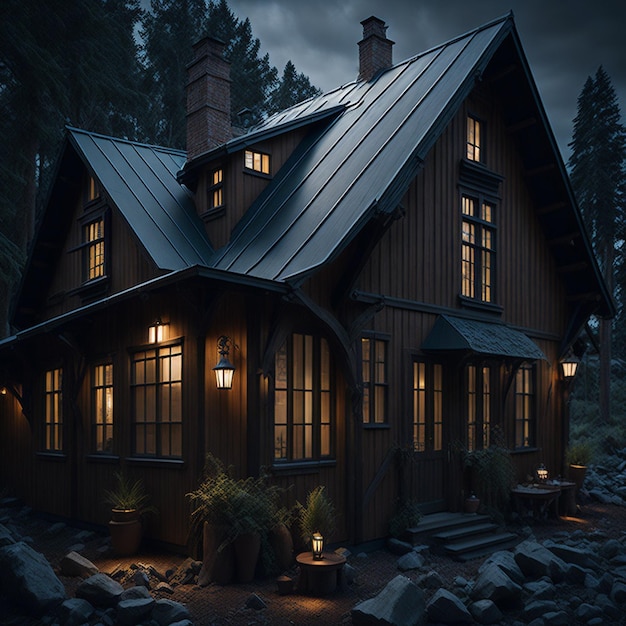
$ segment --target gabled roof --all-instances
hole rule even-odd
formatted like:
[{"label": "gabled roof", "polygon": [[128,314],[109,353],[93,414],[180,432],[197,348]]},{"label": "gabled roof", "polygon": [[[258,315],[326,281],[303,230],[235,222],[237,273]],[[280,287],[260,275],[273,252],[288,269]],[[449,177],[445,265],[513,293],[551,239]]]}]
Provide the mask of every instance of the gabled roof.
[{"label": "gabled roof", "polygon": [[185,162],[186,156],[184,152],[112,138],[68,127],[68,137],[73,146],[78,150],[93,175],[97,178],[159,269],[178,270],[194,265],[209,265],[213,251],[201,221],[197,215],[192,196],[176,179],[176,175]]},{"label": "gabled roof", "polygon": [[376,212],[393,212],[427,153],[474,85],[475,77],[482,72],[494,52],[513,28],[512,19],[505,17],[397,65],[370,82],[353,82],[329,94],[312,99],[266,121],[256,132],[265,133],[270,128],[319,111],[319,107],[345,105],[344,111],[291,158],[242,223],[228,246],[218,254],[215,264],[222,269],[280,280],[295,280],[313,271],[337,254],[354,236],[364,222]]}]

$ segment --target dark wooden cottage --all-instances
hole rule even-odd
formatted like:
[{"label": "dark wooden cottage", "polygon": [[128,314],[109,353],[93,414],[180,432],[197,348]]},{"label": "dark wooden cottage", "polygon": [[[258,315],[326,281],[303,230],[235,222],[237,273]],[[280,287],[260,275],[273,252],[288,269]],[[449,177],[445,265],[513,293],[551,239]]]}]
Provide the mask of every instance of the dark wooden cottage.
[{"label": "dark wooden cottage", "polygon": [[[568,434],[567,385],[560,365],[591,315],[611,317],[614,306],[599,273],[561,158],[510,14],[394,66],[384,23],[375,17],[363,21],[359,79],[275,115],[244,135],[234,135],[230,126],[230,78],[219,41],[199,41],[188,75],[188,153],[130,142],[70,127],[14,307],[14,334],[0,342],[0,482],[36,510],[89,523],[106,524],[109,514],[101,494],[112,485],[113,471],[125,468],[142,477],[160,513],[148,530],[154,539],[184,546],[190,521],[186,493],[194,489],[209,451],[244,477],[264,467],[301,502],[316,485],[324,485],[338,512],[337,540],[359,543],[384,537],[404,480],[396,463],[399,450],[413,459],[409,496],[427,511],[459,509],[466,489],[456,443],[470,450],[489,446],[496,428],[511,451],[520,479],[543,462],[554,474],[563,473]],[[214,368],[222,355],[235,366],[231,390],[217,390]]]}]

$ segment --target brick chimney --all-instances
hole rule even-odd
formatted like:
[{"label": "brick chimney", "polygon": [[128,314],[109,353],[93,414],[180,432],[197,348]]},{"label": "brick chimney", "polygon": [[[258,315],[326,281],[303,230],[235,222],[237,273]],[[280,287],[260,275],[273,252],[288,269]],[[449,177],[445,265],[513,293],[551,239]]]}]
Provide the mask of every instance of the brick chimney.
[{"label": "brick chimney", "polygon": [[361,22],[363,26],[363,39],[358,43],[359,49],[359,80],[369,81],[381,70],[386,69],[392,66],[392,48],[395,42],[387,39],[386,34],[387,27],[383,21],[373,16]]},{"label": "brick chimney", "polygon": [[224,43],[215,38],[205,37],[193,45],[194,59],[187,67],[187,159],[190,160],[211,149],[228,141],[232,136],[230,113],[230,64],[223,58]]}]

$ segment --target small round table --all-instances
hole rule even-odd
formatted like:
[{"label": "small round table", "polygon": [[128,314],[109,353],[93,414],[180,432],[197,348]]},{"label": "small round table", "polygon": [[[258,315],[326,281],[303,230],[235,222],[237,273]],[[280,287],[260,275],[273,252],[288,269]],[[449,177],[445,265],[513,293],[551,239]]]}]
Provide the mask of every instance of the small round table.
[{"label": "small round table", "polygon": [[302,592],[310,593],[314,595],[326,595],[334,592],[341,581],[342,569],[346,561],[345,557],[343,557],[333,552],[324,552],[322,559],[317,560],[313,558],[313,552],[305,552],[297,555],[296,561],[300,567],[300,575],[298,583],[298,590]]}]

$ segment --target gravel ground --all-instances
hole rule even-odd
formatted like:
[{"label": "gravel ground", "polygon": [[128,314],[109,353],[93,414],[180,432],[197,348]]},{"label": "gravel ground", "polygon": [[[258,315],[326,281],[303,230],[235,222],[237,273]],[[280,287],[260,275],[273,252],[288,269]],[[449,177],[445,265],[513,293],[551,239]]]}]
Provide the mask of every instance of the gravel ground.
[{"label": "gravel ground", "polygon": [[[353,552],[348,561],[356,571],[356,578],[353,584],[327,597],[317,598],[299,594],[278,595],[275,578],[256,580],[252,583],[223,586],[213,585],[203,588],[190,584],[176,586],[172,594],[153,592],[154,597],[165,597],[187,605],[195,626],[230,624],[245,626],[258,624],[295,625],[322,624],[351,624],[350,610],[359,602],[374,596],[398,573],[396,556],[383,549],[363,555]],[[626,507],[589,503],[581,508],[579,516],[535,523],[530,527],[513,524],[507,529],[522,535],[532,532],[539,542],[564,531],[571,532],[581,529],[597,538],[625,539],[626,531]],[[45,555],[58,574],[61,559],[77,541],[80,529],[53,524],[25,510],[14,507],[0,509],[0,522],[19,532],[24,537],[31,537],[33,547]],[[186,557],[165,552],[144,552],[132,558],[115,558],[107,548],[109,539],[106,534],[95,533],[85,541],[81,554],[91,560],[102,572],[111,573],[120,569],[130,570],[131,565],[151,565],[162,573],[179,566]],[[472,580],[484,559],[478,559],[465,563],[456,562],[446,557],[432,555],[427,558],[427,571],[434,571],[442,578],[446,587],[451,588],[455,577],[460,576]],[[7,598],[0,596],[0,625],[33,626],[50,622],[29,620],[17,614]],[[258,610],[246,608],[246,603],[253,593],[265,602],[266,608]],[[80,580],[59,575],[71,598]],[[425,571],[412,571],[404,574],[416,582]],[[503,624],[513,624],[516,616],[508,613]],[[425,591],[427,598],[435,591]]]}]

